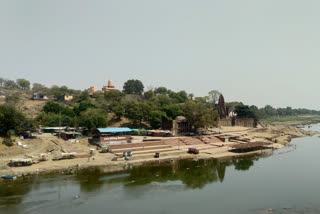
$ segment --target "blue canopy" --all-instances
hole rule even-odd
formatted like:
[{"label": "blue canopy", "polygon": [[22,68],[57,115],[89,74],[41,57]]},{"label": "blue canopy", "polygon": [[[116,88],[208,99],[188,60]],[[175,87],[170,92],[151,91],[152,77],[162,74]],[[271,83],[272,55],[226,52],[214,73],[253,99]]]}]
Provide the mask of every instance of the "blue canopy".
[{"label": "blue canopy", "polygon": [[129,128],[97,128],[97,130],[101,133],[117,133],[126,132],[130,132],[133,131]]}]

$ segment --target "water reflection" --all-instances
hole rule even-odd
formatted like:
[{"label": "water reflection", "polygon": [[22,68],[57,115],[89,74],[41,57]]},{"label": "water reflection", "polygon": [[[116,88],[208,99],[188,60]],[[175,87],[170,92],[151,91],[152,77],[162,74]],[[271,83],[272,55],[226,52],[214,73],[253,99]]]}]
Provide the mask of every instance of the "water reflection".
[{"label": "water reflection", "polygon": [[104,186],[108,187],[113,184],[122,186],[124,188],[133,188],[139,186],[148,185],[154,183],[161,183],[163,184],[169,181],[179,181],[183,184],[183,188],[200,189],[204,188],[207,184],[217,182],[223,182],[226,175],[226,169],[232,165],[237,170],[248,170],[254,163],[255,157],[225,161],[209,160],[200,160],[196,162],[189,160],[183,160],[161,163],[149,163],[134,167],[126,172],[107,174],[103,173],[103,170],[99,168],[93,168],[78,171],[74,176],[59,175],[59,176],[50,174],[46,175],[41,175],[30,177],[19,178],[14,181],[0,181],[0,206],[8,206],[16,204],[20,204],[30,191],[36,191],[40,188],[42,183],[48,183],[53,188],[61,188],[61,182],[68,180],[72,182],[62,184],[65,185],[74,185],[79,187],[81,193],[95,193],[106,190]]},{"label": "water reflection", "polygon": [[255,157],[244,158],[226,161],[208,160],[200,160],[196,162],[188,160],[183,160],[158,164],[156,163],[150,163],[135,167],[124,174],[123,173],[119,174],[101,175],[98,169],[92,170],[84,170],[75,177],[80,181],[81,190],[89,192],[91,191],[95,191],[106,183],[123,183],[124,187],[130,188],[131,187],[150,184],[154,182],[164,183],[170,181],[180,181],[188,188],[196,189],[197,188],[201,189],[207,184],[215,182],[223,182],[226,174],[226,168],[230,166],[234,166],[236,170],[248,170],[254,163]]}]

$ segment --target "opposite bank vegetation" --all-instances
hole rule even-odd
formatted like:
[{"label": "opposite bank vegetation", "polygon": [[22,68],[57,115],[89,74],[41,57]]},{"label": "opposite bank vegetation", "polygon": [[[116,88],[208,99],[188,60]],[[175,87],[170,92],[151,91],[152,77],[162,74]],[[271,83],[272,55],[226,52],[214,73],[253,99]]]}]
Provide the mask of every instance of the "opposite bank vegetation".
[{"label": "opposite bank vegetation", "polygon": [[[191,93],[184,91],[175,92],[164,87],[159,87],[152,90],[145,91],[143,83],[139,80],[128,80],[124,85],[122,91],[116,90],[105,92],[96,92],[90,97],[87,90],[82,91],[70,89],[66,86],[61,87],[57,86],[47,87],[38,83],[34,83],[32,87],[29,81],[24,79],[17,79],[16,81],[0,78],[0,94],[4,100],[0,107],[0,135],[7,139],[3,141],[8,145],[11,145],[10,138],[13,135],[27,135],[28,132],[34,131],[41,126],[57,126],[86,127],[84,135],[90,135],[92,130],[98,127],[115,126],[126,126],[134,128],[148,128],[157,129],[161,127],[162,118],[174,119],[181,115],[186,117],[188,121],[195,131],[199,128],[213,127],[217,124],[218,114],[216,106],[219,97],[221,93],[215,90],[209,91],[208,96],[200,97],[196,97]],[[227,111],[236,113],[238,118],[253,118],[264,122],[268,124],[274,124],[281,123],[289,125],[304,123],[310,123],[316,121],[320,121],[320,111],[304,109],[293,109],[290,107],[276,109],[269,105],[262,108],[245,105],[240,102],[230,102],[226,103]],[[33,93],[43,93],[47,95],[49,99],[35,117],[31,118],[23,112],[24,108],[23,103],[25,99],[30,99]],[[74,97],[71,101],[64,101],[64,95],[70,95]]]}]

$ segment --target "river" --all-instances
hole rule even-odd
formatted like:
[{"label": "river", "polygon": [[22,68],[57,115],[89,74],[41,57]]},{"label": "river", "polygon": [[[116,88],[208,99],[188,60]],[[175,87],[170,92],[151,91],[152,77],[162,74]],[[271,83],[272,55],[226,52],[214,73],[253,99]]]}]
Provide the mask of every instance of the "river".
[{"label": "river", "polygon": [[[155,213],[162,214],[215,213],[219,214],[276,213],[320,213],[320,167],[318,159],[320,148],[320,139],[318,135],[312,137],[297,138],[284,148],[275,151],[271,156],[263,157],[250,157],[226,161],[208,160],[203,160],[196,162],[185,160],[159,164],[147,164],[133,168],[121,173],[106,174],[100,169],[83,170],[75,174],[65,175],[49,174],[19,178],[14,181],[0,181],[0,214],[86,214],[109,213],[122,214],[126,213],[147,214]],[[312,125],[311,130],[320,131],[320,125]]]}]

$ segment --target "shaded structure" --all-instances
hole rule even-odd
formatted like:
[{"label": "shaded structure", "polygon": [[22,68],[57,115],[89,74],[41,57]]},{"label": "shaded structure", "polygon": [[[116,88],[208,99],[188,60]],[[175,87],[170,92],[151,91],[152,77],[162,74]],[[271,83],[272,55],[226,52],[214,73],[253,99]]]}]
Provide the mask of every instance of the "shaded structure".
[{"label": "shaded structure", "polygon": [[173,120],[169,119],[165,117],[162,118],[162,129],[165,130],[170,130],[173,136],[174,135],[181,135],[187,133],[191,131],[191,127],[187,120],[184,116],[178,116]]},{"label": "shaded structure", "polygon": [[129,128],[98,128],[94,130],[92,139],[89,140],[90,143],[95,145],[102,146],[110,145],[115,144],[119,144],[128,143],[130,142],[132,130]]},{"label": "shaded structure", "polygon": [[49,99],[45,94],[41,93],[33,93],[32,98],[32,100],[48,100]]}]

